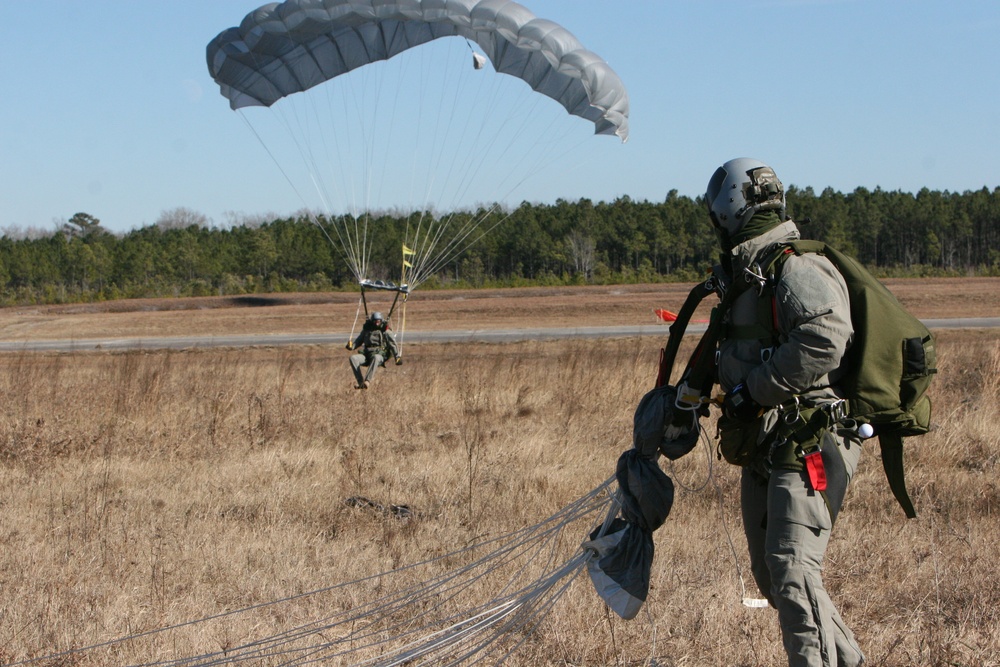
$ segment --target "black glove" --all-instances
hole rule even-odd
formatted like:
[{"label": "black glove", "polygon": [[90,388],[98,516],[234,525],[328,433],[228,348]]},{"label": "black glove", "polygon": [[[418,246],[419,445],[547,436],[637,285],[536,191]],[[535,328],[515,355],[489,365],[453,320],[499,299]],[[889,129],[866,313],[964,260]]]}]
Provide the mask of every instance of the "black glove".
[{"label": "black glove", "polygon": [[349,342],[345,345],[345,349],[349,350],[353,350],[354,349],[354,345],[353,342]]},{"label": "black glove", "polygon": [[745,383],[740,383],[724,396],[722,407],[723,414],[728,417],[743,422],[750,422],[759,417],[762,411],[762,406],[754,401]]},{"label": "black glove", "polygon": [[403,361],[401,356],[397,356],[396,358],[395,356],[395,365],[400,366],[398,365],[402,365]]}]

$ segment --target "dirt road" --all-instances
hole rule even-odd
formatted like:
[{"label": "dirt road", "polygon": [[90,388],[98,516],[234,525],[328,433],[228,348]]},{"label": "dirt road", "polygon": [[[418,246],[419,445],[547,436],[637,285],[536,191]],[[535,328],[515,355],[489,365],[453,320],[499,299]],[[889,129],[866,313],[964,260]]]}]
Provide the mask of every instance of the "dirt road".
[{"label": "dirt road", "polygon": [[[281,335],[326,335],[350,330],[360,307],[358,293],[303,294],[136,300],[60,306],[0,308],[0,341],[120,339],[192,336]],[[409,299],[403,320],[398,309],[393,324],[409,333],[444,331],[608,327],[653,327],[666,326],[655,317],[653,309],[679,310],[691,284],[620,285],[620,286],[417,291]],[[965,317],[1000,317],[1000,278],[887,280],[886,284],[908,309],[922,319]],[[369,298],[369,307],[387,312],[391,306],[390,293],[376,293]],[[705,303],[694,317],[705,318],[711,305]]]}]

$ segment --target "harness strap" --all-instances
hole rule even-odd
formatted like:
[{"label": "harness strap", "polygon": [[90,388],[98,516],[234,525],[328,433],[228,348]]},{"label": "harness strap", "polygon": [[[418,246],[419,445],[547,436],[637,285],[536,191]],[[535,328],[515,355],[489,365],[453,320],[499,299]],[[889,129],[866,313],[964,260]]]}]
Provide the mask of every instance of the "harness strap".
[{"label": "harness strap", "polygon": [[716,373],[715,364],[716,364],[715,353],[719,342],[723,337],[725,328],[724,319],[735,299],[749,287],[749,283],[742,279],[732,281],[719,304],[713,309],[708,327],[691,358],[689,365],[682,378],[689,388],[698,392],[703,397],[710,396]]},{"label": "harness strap", "polygon": [[679,312],[675,321],[670,325],[667,345],[661,352],[660,363],[655,387],[659,387],[669,384],[670,377],[677,353],[688,324],[697,307],[704,298],[717,291],[715,280],[711,278],[698,284],[691,290]]},{"label": "harness strap", "polygon": [[727,339],[771,341],[775,334],[770,328],[758,323],[749,325],[737,325],[729,324],[725,326],[725,330],[723,338]]}]

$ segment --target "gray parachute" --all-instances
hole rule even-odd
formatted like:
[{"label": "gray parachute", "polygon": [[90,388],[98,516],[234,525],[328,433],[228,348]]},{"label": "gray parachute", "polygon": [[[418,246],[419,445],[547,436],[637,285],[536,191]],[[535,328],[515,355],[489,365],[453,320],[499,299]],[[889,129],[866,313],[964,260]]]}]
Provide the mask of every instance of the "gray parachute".
[{"label": "gray parachute", "polygon": [[586,49],[570,32],[552,21],[541,19],[518,3],[500,0],[290,0],[263,6],[247,15],[239,26],[223,31],[207,45],[207,68],[234,110],[250,106],[270,106],[281,98],[305,90],[370,63],[388,59],[408,49],[442,37],[457,36],[476,43],[491,61],[496,71],[523,79],[535,90],[559,102],[570,113],[594,122],[596,134],[615,134],[624,142],[628,136],[628,94],[619,77],[603,59]]}]

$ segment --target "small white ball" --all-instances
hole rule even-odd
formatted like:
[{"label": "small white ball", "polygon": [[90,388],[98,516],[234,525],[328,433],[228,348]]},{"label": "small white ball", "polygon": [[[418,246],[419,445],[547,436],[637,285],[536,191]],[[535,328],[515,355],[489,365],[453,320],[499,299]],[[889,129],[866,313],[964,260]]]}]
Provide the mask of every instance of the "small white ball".
[{"label": "small white ball", "polygon": [[874,434],[874,430],[870,423],[862,423],[858,428],[858,433],[861,438],[866,439],[872,437]]}]

